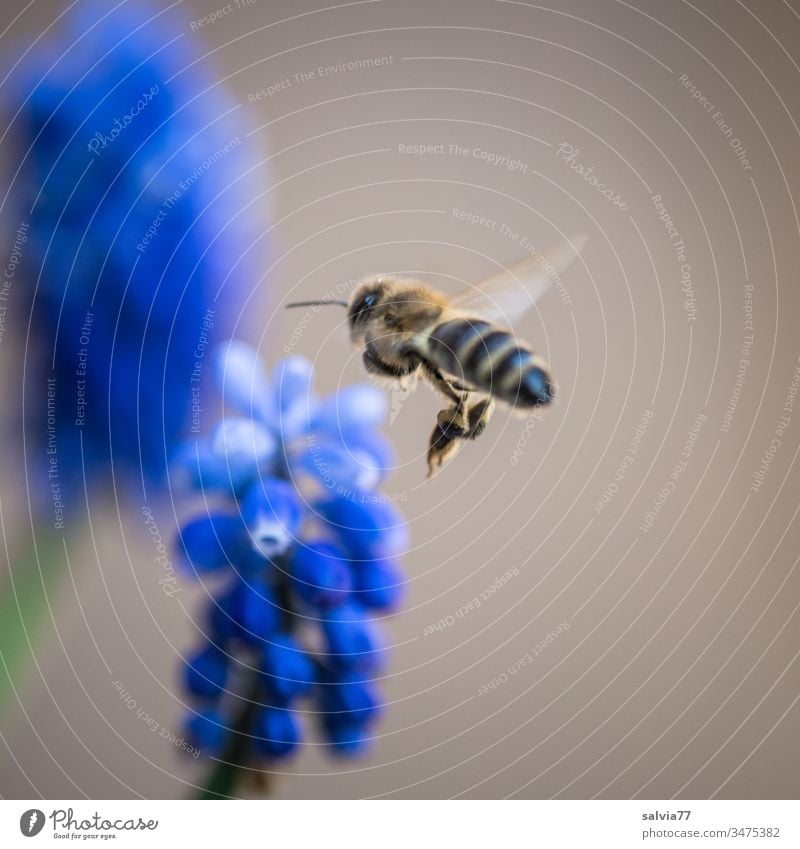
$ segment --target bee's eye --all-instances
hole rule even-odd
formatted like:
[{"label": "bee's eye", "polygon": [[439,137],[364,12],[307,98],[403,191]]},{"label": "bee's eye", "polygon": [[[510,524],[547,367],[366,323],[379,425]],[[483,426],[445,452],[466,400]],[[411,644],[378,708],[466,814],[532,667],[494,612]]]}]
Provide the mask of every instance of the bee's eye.
[{"label": "bee's eye", "polygon": [[355,321],[362,317],[368,310],[375,306],[379,299],[377,293],[368,293],[360,298],[352,307],[351,316],[351,320]]}]

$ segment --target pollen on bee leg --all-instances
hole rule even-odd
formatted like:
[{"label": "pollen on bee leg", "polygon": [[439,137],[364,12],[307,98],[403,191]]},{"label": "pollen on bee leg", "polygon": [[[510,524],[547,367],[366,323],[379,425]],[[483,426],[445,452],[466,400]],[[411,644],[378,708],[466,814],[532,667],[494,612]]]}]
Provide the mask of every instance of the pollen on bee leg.
[{"label": "pollen on bee leg", "polygon": [[440,411],[437,416],[437,426],[439,430],[444,438],[452,439],[458,437],[462,437],[467,433],[468,426],[467,407],[461,403],[448,409]]},{"label": "pollen on bee leg", "polygon": [[426,479],[430,480],[435,476],[445,463],[450,461],[458,449],[458,443],[454,441],[445,450],[435,449],[431,449],[428,454],[428,472]]},{"label": "pollen on bee leg", "polygon": [[460,438],[445,434],[437,422],[431,435],[429,449],[427,457],[428,467],[428,473],[427,478],[431,479],[445,463],[449,461],[457,452],[460,446],[462,440]]},{"label": "pollen on bee leg", "polygon": [[483,433],[494,410],[495,404],[493,398],[487,398],[474,405],[469,411],[469,428],[465,436],[470,439],[475,439]]}]

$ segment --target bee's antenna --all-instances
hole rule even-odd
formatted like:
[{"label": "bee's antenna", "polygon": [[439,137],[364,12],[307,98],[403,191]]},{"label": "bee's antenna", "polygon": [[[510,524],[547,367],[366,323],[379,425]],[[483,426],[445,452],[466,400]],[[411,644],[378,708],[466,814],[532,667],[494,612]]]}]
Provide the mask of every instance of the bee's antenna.
[{"label": "bee's antenna", "polygon": [[286,308],[317,306],[328,305],[338,305],[347,308],[349,304],[345,301],[339,300],[313,300],[309,301],[293,302],[286,305]]}]

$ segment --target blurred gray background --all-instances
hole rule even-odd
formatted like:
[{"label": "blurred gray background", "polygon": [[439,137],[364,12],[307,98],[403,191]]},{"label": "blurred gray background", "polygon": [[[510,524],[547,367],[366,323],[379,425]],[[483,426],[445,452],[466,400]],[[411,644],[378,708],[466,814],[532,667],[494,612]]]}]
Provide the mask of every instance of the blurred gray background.
[{"label": "blurred gray background", "polygon": [[[793,798],[799,792],[798,469],[800,401],[784,410],[799,371],[798,118],[800,114],[800,3],[555,0],[547,4],[493,0],[243,1],[213,23],[190,26],[222,4],[186,0],[180,12],[256,128],[245,142],[263,161],[265,227],[271,223],[272,262],[252,287],[265,308],[256,341],[269,361],[289,347],[315,361],[320,392],[363,377],[338,312],[319,312],[301,332],[284,301],[334,292],[337,285],[377,270],[413,274],[452,292],[523,256],[525,243],[544,248],[570,235],[589,235],[583,255],[516,330],[548,358],[561,389],[558,404],[535,422],[498,413],[486,433],[431,482],[425,482],[424,449],[439,400],[425,388],[406,400],[392,395],[398,465],[386,487],[410,521],[413,545],[405,561],[410,583],[406,608],[389,623],[395,650],[385,685],[390,704],[374,753],[365,761],[335,761],[310,745],[274,785],[278,797]],[[191,644],[198,601],[187,584],[175,599],[161,593],[152,542],[137,507],[98,498],[91,515],[94,534],[70,544],[58,593],[51,598],[46,633],[2,720],[0,791],[5,797],[184,797],[204,770],[156,734],[118,697],[117,680],[161,727],[176,730],[182,708],[175,670]],[[54,21],[66,3],[5,0],[0,21],[4,42],[27,44]],[[1,483],[3,532],[9,538],[26,509],[17,479],[9,473]],[[15,373],[22,355],[3,345],[1,374]],[[405,151],[413,145],[444,146],[422,156]],[[171,533],[171,506],[154,516]],[[459,220],[462,210],[496,225]]]}]

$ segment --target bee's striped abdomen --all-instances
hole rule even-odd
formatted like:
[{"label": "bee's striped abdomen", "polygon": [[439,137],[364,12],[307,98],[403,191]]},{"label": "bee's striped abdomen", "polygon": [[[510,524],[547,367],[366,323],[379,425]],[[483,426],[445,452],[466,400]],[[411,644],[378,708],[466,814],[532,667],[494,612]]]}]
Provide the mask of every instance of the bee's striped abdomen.
[{"label": "bee's striped abdomen", "polygon": [[428,353],[432,362],[441,369],[514,406],[529,407],[549,403],[555,393],[549,375],[532,351],[521,345],[512,334],[481,320],[454,319],[435,327],[429,336]]}]

